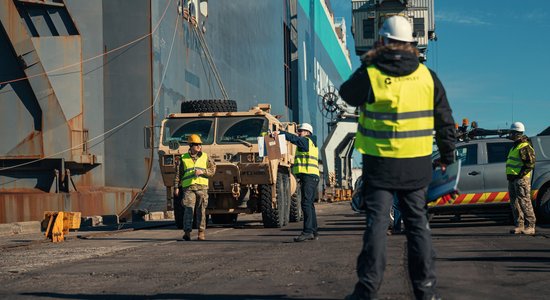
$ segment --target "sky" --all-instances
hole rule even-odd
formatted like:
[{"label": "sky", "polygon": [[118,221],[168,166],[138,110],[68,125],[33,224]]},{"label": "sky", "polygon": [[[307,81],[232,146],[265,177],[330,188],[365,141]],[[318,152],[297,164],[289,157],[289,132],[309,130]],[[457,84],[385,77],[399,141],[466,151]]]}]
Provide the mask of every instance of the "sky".
[{"label": "sky", "polygon": [[[458,1],[448,0],[435,0],[436,32],[438,40],[429,44],[426,65],[436,72],[444,86],[452,109],[455,122],[461,123],[463,118],[478,122],[480,127],[490,129],[509,128],[512,122],[519,121],[524,122],[527,136],[533,136],[550,126],[550,1],[540,0],[485,0],[481,1],[467,0]],[[355,54],[353,39],[351,32],[351,0],[330,0],[336,17],[345,17],[348,35],[348,47],[350,51],[354,71],[361,64]]]}]

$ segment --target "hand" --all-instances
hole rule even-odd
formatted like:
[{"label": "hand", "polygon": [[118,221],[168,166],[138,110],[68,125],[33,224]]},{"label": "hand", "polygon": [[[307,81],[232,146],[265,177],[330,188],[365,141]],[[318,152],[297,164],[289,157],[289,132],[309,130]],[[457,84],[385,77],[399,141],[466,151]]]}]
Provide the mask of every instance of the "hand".
[{"label": "hand", "polygon": [[174,196],[177,197],[179,196],[179,189],[177,186],[174,190]]},{"label": "hand", "polygon": [[442,163],[440,163],[440,167],[443,174],[447,171],[446,170],[447,165]]},{"label": "hand", "polygon": [[200,169],[196,169],[195,172],[195,176],[197,177],[205,173],[204,171]]},{"label": "hand", "polygon": [[275,138],[276,137],[280,134],[280,131],[274,131],[271,133],[271,137]]}]

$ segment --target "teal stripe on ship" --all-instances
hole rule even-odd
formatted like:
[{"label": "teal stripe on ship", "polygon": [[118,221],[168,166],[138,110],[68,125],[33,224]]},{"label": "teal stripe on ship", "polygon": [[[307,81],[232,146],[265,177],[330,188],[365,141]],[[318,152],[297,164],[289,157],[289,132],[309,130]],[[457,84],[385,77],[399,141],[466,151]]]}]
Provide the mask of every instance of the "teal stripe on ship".
[{"label": "teal stripe on ship", "polygon": [[326,15],[321,3],[319,2],[324,0],[299,0],[298,2],[301,7],[309,19],[310,13],[310,2],[314,1],[315,19],[316,20],[314,27],[316,33],[335,65],[339,74],[343,80],[347,80],[351,74],[351,67],[348,63],[337,39],[336,35],[331,27],[330,21]]}]

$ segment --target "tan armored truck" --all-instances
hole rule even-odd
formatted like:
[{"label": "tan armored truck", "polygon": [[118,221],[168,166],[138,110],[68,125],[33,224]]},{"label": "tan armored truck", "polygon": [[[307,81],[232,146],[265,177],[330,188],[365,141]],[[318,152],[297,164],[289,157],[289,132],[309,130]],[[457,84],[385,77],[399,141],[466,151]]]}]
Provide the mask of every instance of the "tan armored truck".
[{"label": "tan armored truck", "polygon": [[277,153],[268,155],[259,155],[258,137],[268,138],[271,131],[281,130],[296,133],[296,124],[291,122],[282,122],[270,113],[271,105],[261,104],[247,111],[237,112],[235,100],[195,100],[182,102],[181,113],[173,113],[162,121],[158,153],[161,172],[166,189],[168,206],[173,208],[176,224],[181,229],[183,225],[183,211],[180,199],[173,199],[173,185],[175,173],[175,162],[180,156],[188,151],[187,137],[192,134],[199,134],[203,143],[202,150],[216,163],[216,173],[209,181],[209,199],[207,212],[214,224],[230,224],[236,222],[239,213],[261,213],[264,227],[283,227],[289,222],[299,221],[301,217],[301,209],[299,203],[299,195],[295,194],[297,183],[291,172],[291,166],[296,146],[286,141],[282,147],[284,154]]}]

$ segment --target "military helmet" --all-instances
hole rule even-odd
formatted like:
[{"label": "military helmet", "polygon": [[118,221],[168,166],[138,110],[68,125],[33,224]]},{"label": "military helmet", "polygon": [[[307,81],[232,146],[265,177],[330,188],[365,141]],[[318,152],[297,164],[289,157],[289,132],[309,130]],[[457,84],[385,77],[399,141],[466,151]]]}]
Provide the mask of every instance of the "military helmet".
[{"label": "military helmet", "polygon": [[190,134],[192,135],[188,136],[187,143],[190,144],[202,144],[202,142],[199,136],[200,135],[194,134]]}]

